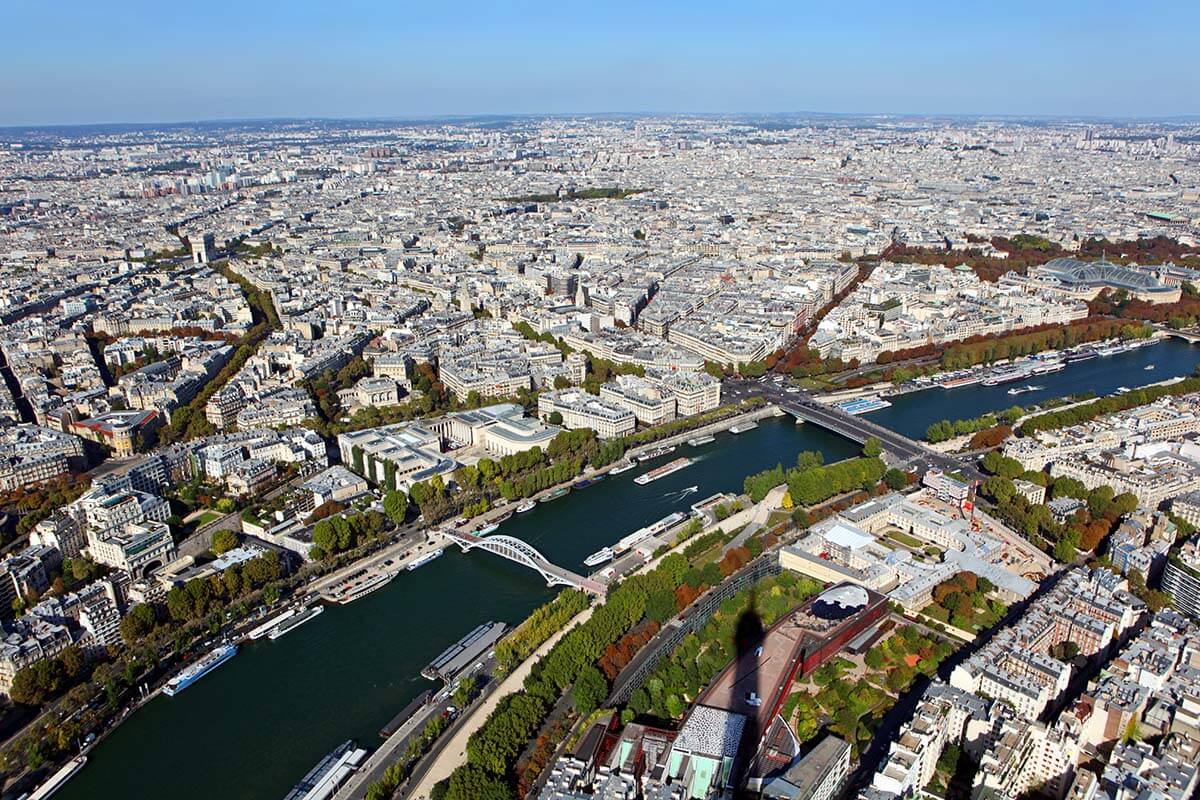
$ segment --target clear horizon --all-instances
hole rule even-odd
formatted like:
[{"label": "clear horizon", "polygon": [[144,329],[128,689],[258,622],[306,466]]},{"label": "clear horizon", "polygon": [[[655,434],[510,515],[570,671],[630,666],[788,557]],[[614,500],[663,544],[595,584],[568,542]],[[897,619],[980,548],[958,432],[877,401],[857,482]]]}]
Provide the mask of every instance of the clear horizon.
[{"label": "clear horizon", "polygon": [[1121,0],[1040,4],[1022,0],[994,8],[963,7],[925,0],[901,8],[881,0],[834,8],[752,0],[729,9],[708,0],[640,5],[620,0],[601,7],[467,0],[449,9],[348,0],[333,6],[315,2],[241,4],[218,0],[163,18],[160,4],[131,0],[101,6],[70,0],[52,7],[28,3],[8,9],[10,69],[0,75],[0,126],[7,127],[292,119],[411,119],[456,117],[615,114],[800,114],[1133,119],[1186,118],[1200,113],[1200,73],[1192,62],[1192,32],[1200,27],[1200,4],[1171,0],[1135,4]]}]

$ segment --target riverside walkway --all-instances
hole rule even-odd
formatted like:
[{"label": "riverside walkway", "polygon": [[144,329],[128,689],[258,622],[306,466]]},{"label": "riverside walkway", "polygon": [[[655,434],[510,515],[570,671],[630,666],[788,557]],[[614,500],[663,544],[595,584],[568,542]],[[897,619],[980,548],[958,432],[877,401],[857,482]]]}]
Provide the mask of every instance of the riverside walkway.
[{"label": "riverside walkway", "polygon": [[459,726],[446,737],[442,737],[422,760],[417,772],[413,776],[408,791],[400,793],[402,797],[412,800],[429,800],[434,785],[448,778],[455,769],[466,762],[466,747],[471,735],[482,727],[502,699],[523,689],[524,681],[534,667],[568,631],[589,620],[597,605],[591,605],[553,635],[501,682],[497,688],[482,702],[469,707],[469,713],[461,719]]}]

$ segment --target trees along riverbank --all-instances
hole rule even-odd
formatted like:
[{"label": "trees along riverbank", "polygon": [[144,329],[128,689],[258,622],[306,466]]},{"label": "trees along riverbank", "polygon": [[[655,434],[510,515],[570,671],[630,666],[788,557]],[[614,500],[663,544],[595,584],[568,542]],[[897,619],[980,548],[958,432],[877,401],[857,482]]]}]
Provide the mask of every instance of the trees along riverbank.
[{"label": "trees along riverbank", "polygon": [[[552,440],[544,451],[539,447],[497,459],[485,458],[473,465],[460,466],[453,475],[459,491],[451,491],[442,475],[414,484],[408,492],[408,505],[416,506],[429,524],[461,515],[474,516],[487,512],[500,500],[511,502],[530,497],[546,489],[569,482],[589,468],[600,469],[622,459],[629,450],[684,433],[757,409],[764,404],[760,397],[734,404],[727,404],[711,411],[677,420],[614,439],[600,440],[592,429],[563,430]],[[356,449],[351,469],[360,474],[372,474],[365,462],[366,456]],[[387,493],[400,491],[394,486],[383,487]]]},{"label": "trees along riverbank", "polygon": [[823,465],[823,455],[814,451],[803,451],[797,457],[797,466],[785,471],[781,465],[747,477],[744,482],[744,489],[754,503],[760,502],[771,489],[782,484],[788,484],[788,493],[793,503],[806,506],[812,506],[853,489],[869,489],[875,486],[884,475],[887,468],[878,454],[849,459],[827,466]]},{"label": "trees along riverbank", "polygon": [[[727,534],[722,531],[716,540],[696,536],[682,552],[669,553],[651,572],[632,576],[611,589],[607,600],[586,622],[569,631],[531,671],[520,692],[503,698],[481,728],[469,738],[466,764],[457,769],[436,796],[449,800],[513,797],[513,786],[527,792],[553,750],[554,741],[538,741],[528,762],[520,758],[540,730],[551,739],[564,735],[570,726],[551,720],[550,714],[568,695],[575,715],[585,718],[603,702],[612,680],[661,625],[762,552],[765,541],[754,537],[741,547],[724,552]],[[687,639],[687,669],[679,661],[664,666],[663,689],[671,678],[675,691],[644,690],[626,712],[682,712],[687,702],[729,661],[736,615],[749,596],[745,591],[723,605],[722,614],[704,633]],[[850,488],[877,487],[885,469],[878,456],[864,456],[824,467],[819,454],[803,453],[795,470],[769,470],[751,482],[758,496],[759,485],[789,483],[802,498],[816,502]],[[816,582],[785,575],[760,585],[762,592],[760,613],[769,624],[821,588]],[[535,612],[503,661],[513,663],[521,653],[531,652],[573,604],[567,591]],[[697,533],[693,525],[676,540],[679,544]]]}]

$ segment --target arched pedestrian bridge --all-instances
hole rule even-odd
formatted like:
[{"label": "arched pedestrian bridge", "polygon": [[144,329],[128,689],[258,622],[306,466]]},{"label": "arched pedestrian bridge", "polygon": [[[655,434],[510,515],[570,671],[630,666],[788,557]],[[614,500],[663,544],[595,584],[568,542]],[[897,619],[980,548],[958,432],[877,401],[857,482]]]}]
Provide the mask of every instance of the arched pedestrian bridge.
[{"label": "arched pedestrian bridge", "polygon": [[552,563],[531,545],[515,537],[500,535],[481,537],[451,529],[442,531],[443,535],[459,546],[463,552],[481,549],[532,569],[540,574],[549,586],[562,585],[585,590],[597,596],[603,597],[608,587]]}]

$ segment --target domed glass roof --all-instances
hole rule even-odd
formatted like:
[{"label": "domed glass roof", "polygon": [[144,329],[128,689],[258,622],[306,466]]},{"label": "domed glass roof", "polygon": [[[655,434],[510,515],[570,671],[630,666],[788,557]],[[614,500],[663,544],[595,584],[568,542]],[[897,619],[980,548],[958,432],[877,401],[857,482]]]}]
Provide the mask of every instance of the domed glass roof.
[{"label": "domed glass roof", "polygon": [[1070,285],[1095,286],[1104,285],[1136,291],[1161,291],[1169,289],[1151,274],[1110,263],[1103,259],[1093,262],[1086,262],[1071,258],[1055,258],[1041,267],[1040,271]]},{"label": "domed glass roof", "polygon": [[811,609],[811,613],[820,619],[837,620],[848,618],[867,605],[869,598],[867,591],[862,586],[846,584],[831,588],[823,593],[815,600]]}]

